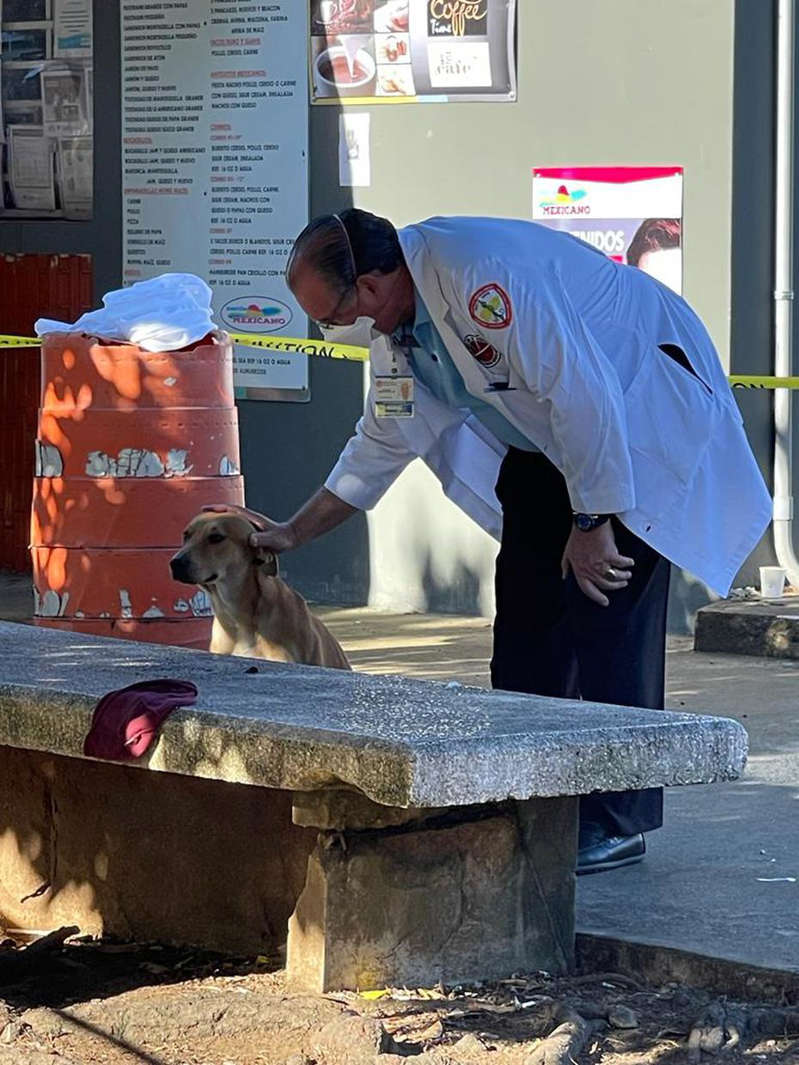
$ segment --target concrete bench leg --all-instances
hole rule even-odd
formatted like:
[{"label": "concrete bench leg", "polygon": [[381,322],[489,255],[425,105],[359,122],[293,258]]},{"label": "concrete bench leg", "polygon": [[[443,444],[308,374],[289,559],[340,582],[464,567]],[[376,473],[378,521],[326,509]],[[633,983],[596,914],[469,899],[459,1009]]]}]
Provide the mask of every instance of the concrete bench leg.
[{"label": "concrete bench leg", "polygon": [[504,977],[521,970],[566,971],[573,963],[577,801],[575,797],[531,800],[445,811],[403,825],[390,822],[426,814],[421,811],[389,811],[360,798],[361,808],[368,802],[380,827],[362,827],[368,816],[352,817],[353,796],[342,793],[344,824],[337,825],[329,807],[313,812],[313,797],[295,796],[294,820],[304,825],[315,819],[322,831],[308,861],[307,880],[289,924],[288,975],[293,984],[313,992],[393,986],[428,986]]}]

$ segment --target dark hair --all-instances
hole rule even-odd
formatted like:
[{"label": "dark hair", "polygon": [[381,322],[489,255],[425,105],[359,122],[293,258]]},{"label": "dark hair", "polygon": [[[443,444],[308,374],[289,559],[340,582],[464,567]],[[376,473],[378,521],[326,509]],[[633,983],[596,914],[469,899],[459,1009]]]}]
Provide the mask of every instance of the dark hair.
[{"label": "dark hair", "polygon": [[396,230],[389,220],[356,208],[349,208],[339,215],[331,214],[317,217],[306,226],[295,240],[286,270],[286,275],[290,285],[294,265],[301,257],[310,262],[318,275],[332,286],[342,289],[353,284],[359,275],[375,271],[385,274],[390,273],[402,264],[403,258]]},{"label": "dark hair", "polygon": [[677,219],[651,218],[643,221],[636,231],[628,248],[626,258],[627,264],[637,266],[642,256],[647,252],[664,249],[679,248],[681,240],[681,221]]}]

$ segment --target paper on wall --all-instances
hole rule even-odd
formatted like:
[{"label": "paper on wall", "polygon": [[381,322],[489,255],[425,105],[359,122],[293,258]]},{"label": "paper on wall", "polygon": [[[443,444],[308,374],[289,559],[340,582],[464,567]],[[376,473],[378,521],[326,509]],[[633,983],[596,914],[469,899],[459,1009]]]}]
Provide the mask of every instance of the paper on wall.
[{"label": "paper on wall", "polygon": [[490,88],[492,82],[490,49],[487,41],[467,42],[429,41],[428,46],[428,61],[430,81],[433,88]]},{"label": "paper on wall", "polygon": [[92,19],[91,0],[54,0],[54,32],[53,53],[56,58],[90,58],[92,54]]},{"label": "paper on wall", "polygon": [[339,117],[339,182],[341,187],[367,187],[371,185],[370,146],[370,113],[341,113]]},{"label": "paper on wall", "polygon": [[74,216],[85,217],[90,216],[92,205],[93,173],[93,142],[90,136],[85,137],[63,138],[58,141],[57,164],[57,173],[61,204],[66,214]]},{"label": "paper on wall", "polygon": [[17,208],[50,211],[55,210],[55,192],[51,141],[45,136],[41,127],[31,126],[8,126],[9,149],[9,180]]},{"label": "paper on wall", "polygon": [[85,67],[77,65],[65,66],[55,65],[48,65],[40,73],[44,132],[46,136],[55,138],[73,136],[84,134],[90,129],[88,90]]}]

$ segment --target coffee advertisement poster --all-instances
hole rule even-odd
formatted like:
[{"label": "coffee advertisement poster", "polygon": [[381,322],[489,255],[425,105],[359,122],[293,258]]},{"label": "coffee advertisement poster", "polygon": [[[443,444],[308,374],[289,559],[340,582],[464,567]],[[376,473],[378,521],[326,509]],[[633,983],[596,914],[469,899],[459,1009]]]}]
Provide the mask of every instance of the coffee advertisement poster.
[{"label": "coffee advertisement poster", "polygon": [[401,102],[447,102],[451,100],[483,100],[512,101],[517,97],[514,47],[516,0],[310,0],[310,74],[312,102],[319,104],[353,104]]}]

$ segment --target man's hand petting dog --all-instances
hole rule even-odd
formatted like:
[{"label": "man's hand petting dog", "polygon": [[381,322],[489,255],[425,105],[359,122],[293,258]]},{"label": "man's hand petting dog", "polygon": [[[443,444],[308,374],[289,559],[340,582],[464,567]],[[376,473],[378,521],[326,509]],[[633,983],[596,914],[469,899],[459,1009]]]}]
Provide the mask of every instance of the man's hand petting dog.
[{"label": "man's hand petting dog", "polygon": [[210,504],[202,507],[202,512],[219,514],[230,513],[246,518],[254,526],[255,530],[250,537],[251,546],[258,547],[271,550],[278,554],[292,549],[298,546],[297,536],[290,522],[281,523],[272,521],[260,513],[245,507],[229,504]]}]

